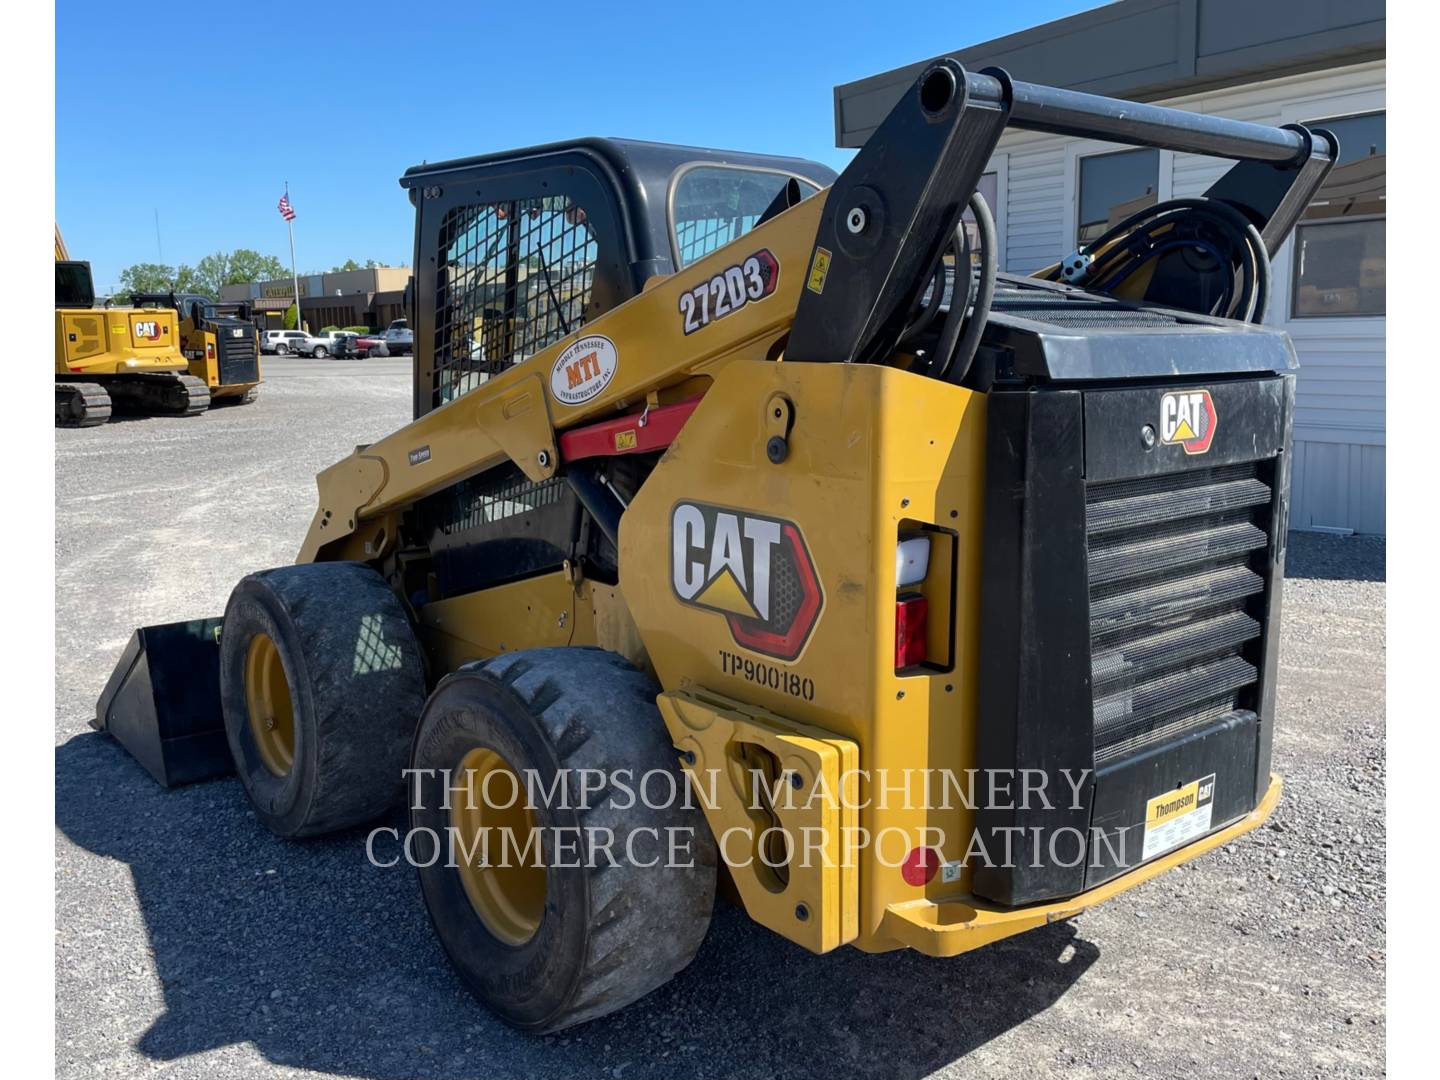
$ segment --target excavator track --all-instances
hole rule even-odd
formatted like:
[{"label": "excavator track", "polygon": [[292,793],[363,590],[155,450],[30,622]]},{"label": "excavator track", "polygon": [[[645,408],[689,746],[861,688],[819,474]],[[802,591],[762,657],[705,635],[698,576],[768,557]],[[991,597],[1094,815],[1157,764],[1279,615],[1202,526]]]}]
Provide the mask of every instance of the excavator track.
[{"label": "excavator track", "polygon": [[210,390],[203,381],[191,375],[165,372],[120,375],[104,378],[103,383],[114,403],[115,411],[132,415],[191,416],[205,412],[211,404]]},{"label": "excavator track", "polygon": [[67,428],[81,428],[97,426],[108,422],[112,413],[111,399],[104,387],[93,383],[56,383],[56,427]]}]

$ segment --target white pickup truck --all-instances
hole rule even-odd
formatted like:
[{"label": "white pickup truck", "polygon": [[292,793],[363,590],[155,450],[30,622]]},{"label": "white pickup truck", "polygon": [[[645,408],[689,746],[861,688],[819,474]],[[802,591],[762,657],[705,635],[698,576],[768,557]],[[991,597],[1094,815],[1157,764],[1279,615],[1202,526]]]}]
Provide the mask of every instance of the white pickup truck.
[{"label": "white pickup truck", "polygon": [[349,351],[347,347],[359,335],[348,331],[322,331],[311,335],[297,346],[292,346],[293,350],[315,358],[324,358],[328,356],[344,356]]},{"label": "white pickup truck", "polygon": [[413,352],[414,342],[412,330],[408,327],[408,319],[397,319],[392,322],[382,336],[390,355],[407,355]]}]

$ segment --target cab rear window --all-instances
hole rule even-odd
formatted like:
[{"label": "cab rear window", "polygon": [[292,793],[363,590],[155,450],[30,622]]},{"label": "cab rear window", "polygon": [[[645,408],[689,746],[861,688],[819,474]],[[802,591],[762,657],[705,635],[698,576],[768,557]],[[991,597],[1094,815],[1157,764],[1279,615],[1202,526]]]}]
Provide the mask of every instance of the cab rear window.
[{"label": "cab rear window", "polygon": [[721,165],[693,165],[682,168],[674,182],[670,202],[670,221],[677,269],[681,269],[749,232],[792,177],[800,184],[802,197],[807,197],[819,189],[812,181],[781,172]]}]

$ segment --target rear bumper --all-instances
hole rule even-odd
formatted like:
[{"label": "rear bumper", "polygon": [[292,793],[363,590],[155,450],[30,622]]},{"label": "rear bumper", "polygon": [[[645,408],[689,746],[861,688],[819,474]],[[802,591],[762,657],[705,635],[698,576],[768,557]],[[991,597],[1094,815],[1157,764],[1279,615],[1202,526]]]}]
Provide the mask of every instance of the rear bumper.
[{"label": "rear bumper", "polygon": [[883,918],[881,932],[893,939],[897,947],[908,947],[932,956],[954,956],[1021,932],[1079,915],[1086,910],[1251,831],[1270,817],[1281,796],[1283,781],[1272,772],[1268,789],[1253,811],[1225,827],[1084,892],[1062,900],[1008,909],[968,895],[941,901],[921,900],[889,905]]},{"label": "rear bumper", "polygon": [[224,398],[241,395],[258,386],[260,381],[254,381],[214,386],[210,387],[212,399]]}]

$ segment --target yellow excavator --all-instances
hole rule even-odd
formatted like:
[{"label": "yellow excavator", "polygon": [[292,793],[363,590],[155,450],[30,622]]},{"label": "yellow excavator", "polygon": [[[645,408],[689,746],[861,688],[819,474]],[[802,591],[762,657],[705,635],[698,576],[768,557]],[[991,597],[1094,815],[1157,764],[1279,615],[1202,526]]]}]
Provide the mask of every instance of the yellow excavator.
[{"label": "yellow excavator", "polygon": [[97,307],[91,269],[87,262],[71,260],[57,225],[56,230],[56,427],[90,427],[107,422],[114,412],[147,415],[194,416],[207,410],[212,396],[205,382],[189,374],[189,363],[182,352],[175,311],[143,306],[127,310]]}]

